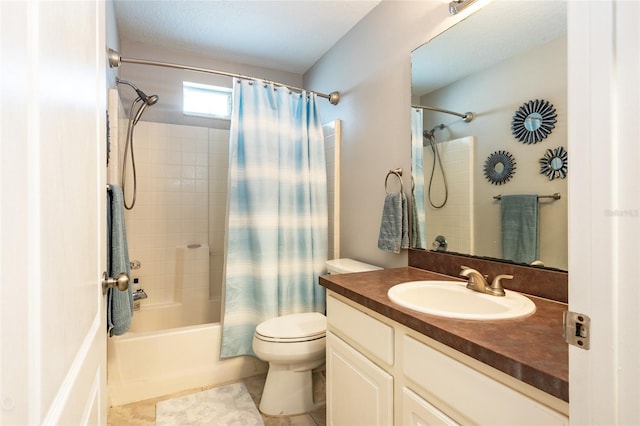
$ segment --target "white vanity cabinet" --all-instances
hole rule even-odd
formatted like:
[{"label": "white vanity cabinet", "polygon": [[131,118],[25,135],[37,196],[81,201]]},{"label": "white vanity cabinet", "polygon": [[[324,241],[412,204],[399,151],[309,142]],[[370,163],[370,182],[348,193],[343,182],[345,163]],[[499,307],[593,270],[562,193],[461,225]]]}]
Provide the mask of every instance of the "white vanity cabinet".
[{"label": "white vanity cabinet", "polygon": [[356,425],[371,426],[378,425],[383,426],[393,424],[393,377],[368,359],[333,333],[327,332],[327,424],[332,425]]},{"label": "white vanity cabinet", "polygon": [[393,363],[394,332],[393,328],[331,297],[327,301],[329,328],[327,335],[327,425],[342,425],[385,426],[393,424],[393,399],[394,391],[393,376],[370,359],[374,357],[381,365],[389,365]]},{"label": "white vanity cabinet", "polygon": [[334,426],[373,425],[455,425],[459,424],[514,425],[568,425],[568,404],[435,341],[385,317],[332,292],[328,292],[327,303],[328,330],[327,335],[327,423]]}]

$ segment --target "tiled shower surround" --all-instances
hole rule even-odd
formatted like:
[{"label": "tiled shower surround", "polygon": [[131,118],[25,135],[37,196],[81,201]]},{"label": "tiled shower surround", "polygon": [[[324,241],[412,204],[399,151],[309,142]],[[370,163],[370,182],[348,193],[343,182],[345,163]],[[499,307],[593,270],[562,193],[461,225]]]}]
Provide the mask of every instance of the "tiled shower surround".
[{"label": "tiled shower surround", "polygon": [[[143,288],[149,297],[141,302],[144,309],[192,299],[191,308],[182,314],[182,323],[173,326],[181,326],[219,321],[225,228],[229,130],[223,130],[140,121],[134,130],[134,148],[137,176],[137,197],[135,207],[125,213],[130,259],[141,261],[141,269],[132,270],[132,278],[139,280],[138,287]],[[131,200],[132,172],[127,169],[127,200]],[[202,257],[207,245],[211,251],[207,263]],[[200,249],[190,249],[188,246],[199,245]]]},{"label": "tiled shower surround", "polygon": [[[474,199],[474,137],[466,137],[438,143],[438,149],[444,165],[448,188],[447,202],[440,208],[434,208],[429,204],[428,199],[429,176],[433,167],[433,154],[430,145],[424,147],[425,188],[425,210],[429,225],[426,230],[426,238],[424,248],[431,249],[433,243],[438,235],[443,235],[448,241],[448,251],[463,253],[475,254],[473,213]],[[435,205],[441,205],[445,199],[444,183],[440,169],[436,161],[436,169],[433,175],[433,181],[431,190],[432,200]]]}]

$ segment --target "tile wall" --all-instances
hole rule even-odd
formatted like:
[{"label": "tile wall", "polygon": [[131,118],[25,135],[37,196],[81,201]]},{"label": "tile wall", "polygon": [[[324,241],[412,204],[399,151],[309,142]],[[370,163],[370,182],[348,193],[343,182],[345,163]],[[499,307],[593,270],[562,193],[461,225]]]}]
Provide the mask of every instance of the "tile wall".
[{"label": "tile wall", "polygon": [[[228,138],[228,130],[223,144],[224,170],[209,172],[219,166],[219,145],[224,136],[213,131],[214,141],[209,141],[210,129],[198,127],[146,122],[141,122],[135,127],[134,140],[134,149],[137,177],[137,192],[135,208],[125,212],[130,258],[141,262],[142,268],[132,271],[132,277],[139,280],[139,287],[144,289],[150,298],[143,301],[143,307],[167,304],[194,298],[203,303],[209,304],[210,274],[208,268],[194,268],[197,272],[185,279],[183,274],[185,261],[192,262],[203,255],[185,255],[183,251],[186,246],[197,244],[219,248],[217,241],[209,241],[213,229],[224,229],[224,215],[220,220],[221,226],[209,226],[210,196],[213,192],[217,197],[226,199],[226,195],[220,196],[219,191],[221,186],[226,190],[226,184],[220,185],[218,174],[226,175],[226,149]],[[214,313],[205,315],[209,318],[191,319],[197,323],[219,321],[220,296],[218,291],[217,308]],[[131,185],[127,183],[127,200],[131,200]],[[127,182],[132,182],[132,171],[127,168]],[[178,287],[179,282],[189,286],[188,292]],[[209,309],[195,309],[203,313]]]}]

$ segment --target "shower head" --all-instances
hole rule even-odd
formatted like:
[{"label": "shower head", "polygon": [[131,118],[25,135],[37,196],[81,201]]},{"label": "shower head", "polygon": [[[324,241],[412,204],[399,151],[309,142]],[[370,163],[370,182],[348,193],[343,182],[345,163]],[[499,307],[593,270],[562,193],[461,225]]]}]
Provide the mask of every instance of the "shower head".
[{"label": "shower head", "polygon": [[423,133],[423,137],[427,139],[429,139],[434,138],[436,129],[437,130],[443,130],[447,127],[443,124],[439,124],[430,130],[424,130]]},{"label": "shower head", "polygon": [[158,102],[159,97],[156,95],[150,95],[152,96],[148,96],[146,100],[143,99],[147,105],[149,106],[153,105]]},{"label": "shower head", "polygon": [[148,106],[153,105],[159,100],[158,96],[154,95],[148,96],[136,86],[132,83],[128,81],[116,78],[116,84],[124,84],[128,85],[134,89],[142,101]]}]

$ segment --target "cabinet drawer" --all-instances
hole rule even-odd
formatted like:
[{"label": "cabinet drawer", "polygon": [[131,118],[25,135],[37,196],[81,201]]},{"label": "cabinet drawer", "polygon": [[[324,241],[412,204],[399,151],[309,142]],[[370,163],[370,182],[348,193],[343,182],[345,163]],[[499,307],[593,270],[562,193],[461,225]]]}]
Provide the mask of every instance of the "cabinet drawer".
[{"label": "cabinet drawer", "polygon": [[568,425],[568,418],[556,412],[510,388],[447,356],[423,343],[405,335],[402,342],[403,353],[402,360],[404,375],[430,394],[435,395],[441,401],[475,423],[497,425],[541,425]]},{"label": "cabinet drawer", "polygon": [[342,334],[352,340],[373,355],[389,365],[393,365],[394,359],[394,329],[390,326],[362,312],[357,310],[333,297],[327,296],[327,315],[329,327],[340,332]]},{"label": "cabinet drawer", "polygon": [[402,424],[408,426],[420,426],[424,425],[435,426],[457,426],[458,424],[435,407],[406,387],[402,389]]}]

